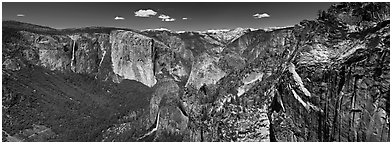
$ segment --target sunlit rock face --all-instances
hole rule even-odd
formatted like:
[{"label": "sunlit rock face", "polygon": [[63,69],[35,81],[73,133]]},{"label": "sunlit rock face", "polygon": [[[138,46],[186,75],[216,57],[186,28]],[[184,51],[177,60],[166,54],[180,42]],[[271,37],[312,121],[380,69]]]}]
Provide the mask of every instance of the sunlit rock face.
[{"label": "sunlit rock face", "polygon": [[123,79],[137,80],[150,87],[154,85],[156,81],[154,74],[153,67],[154,67],[152,58],[153,52],[153,40],[147,37],[140,34],[128,31],[113,31],[111,34],[111,38],[110,40],[112,45],[111,54],[112,64],[113,68],[113,72]]},{"label": "sunlit rock face", "polygon": [[164,72],[164,71],[168,71],[170,75],[174,78],[174,80],[184,85],[188,79],[191,69],[191,65],[194,59],[193,52],[185,47],[185,42],[177,36],[173,35],[169,35],[165,32],[161,33],[154,34],[147,34],[152,37],[156,37],[157,39],[156,52],[155,50],[154,54],[155,74],[160,74]]},{"label": "sunlit rock face", "polygon": [[191,86],[198,90],[202,85],[207,85],[214,84],[220,79],[226,75],[226,73],[217,66],[217,62],[219,61],[219,58],[211,56],[206,53],[204,53],[193,62],[191,73],[190,75],[186,86],[187,87]]},{"label": "sunlit rock face", "polygon": [[244,85],[240,86],[237,90],[238,91],[237,96],[240,96],[250,89],[254,84],[256,82],[262,80],[263,76],[263,73],[258,73],[252,72],[254,73],[250,73],[248,76],[244,77],[244,79],[242,81]]},{"label": "sunlit rock face", "polygon": [[227,47],[224,51],[231,51],[236,53],[245,58],[249,62],[254,60],[258,57],[262,57],[267,54],[277,54],[281,51],[288,48],[293,46],[295,38],[292,32],[292,27],[288,27],[283,29],[279,29],[272,31],[257,30],[248,32],[232,42]]}]

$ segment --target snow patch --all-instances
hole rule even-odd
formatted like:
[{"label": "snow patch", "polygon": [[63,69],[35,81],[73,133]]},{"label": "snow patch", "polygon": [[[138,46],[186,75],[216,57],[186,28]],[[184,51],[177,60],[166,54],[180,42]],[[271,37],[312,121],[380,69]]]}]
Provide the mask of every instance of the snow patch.
[{"label": "snow patch", "polygon": [[229,29],[218,29],[214,30],[207,30],[202,33],[214,33],[223,32],[227,32],[231,30]]},{"label": "snow patch", "polygon": [[149,29],[141,30],[142,32],[147,31],[167,31],[171,32],[172,31],[166,28],[157,28],[155,29]]},{"label": "snow patch", "polygon": [[295,27],[293,26],[284,26],[280,27],[270,27],[262,29],[265,31],[272,31],[282,29]]},{"label": "snow patch", "polygon": [[237,96],[241,96],[242,95],[247,91],[253,86],[255,82],[262,79],[264,74],[262,73],[251,73],[249,76],[242,80],[242,82],[245,84],[243,85],[242,86],[237,88],[238,94],[237,92]]}]

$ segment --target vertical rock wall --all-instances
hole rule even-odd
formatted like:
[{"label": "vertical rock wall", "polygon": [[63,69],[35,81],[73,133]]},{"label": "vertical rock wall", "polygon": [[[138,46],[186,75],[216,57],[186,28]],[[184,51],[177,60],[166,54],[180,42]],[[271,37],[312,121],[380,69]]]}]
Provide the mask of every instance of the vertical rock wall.
[{"label": "vertical rock wall", "polygon": [[112,45],[111,54],[113,68],[113,72],[124,79],[136,80],[150,87],[152,87],[156,82],[153,70],[152,52],[152,46],[153,42],[151,38],[129,31],[112,31],[110,39]]}]

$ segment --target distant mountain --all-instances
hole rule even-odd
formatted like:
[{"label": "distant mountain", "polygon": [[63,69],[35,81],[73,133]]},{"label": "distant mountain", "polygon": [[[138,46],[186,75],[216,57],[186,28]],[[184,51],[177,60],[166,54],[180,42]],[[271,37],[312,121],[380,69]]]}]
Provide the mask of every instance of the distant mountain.
[{"label": "distant mountain", "polygon": [[226,44],[230,43],[244,34],[250,31],[250,29],[238,28],[230,30],[208,30],[204,32],[202,32],[209,36],[213,37],[213,38],[218,40],[225,44]]},{"label": "distant mountain", "polygon": [[171,31],[169,29],[165,28],[158,28],[156,29],[150,29],[140,30],[143,31]]}]

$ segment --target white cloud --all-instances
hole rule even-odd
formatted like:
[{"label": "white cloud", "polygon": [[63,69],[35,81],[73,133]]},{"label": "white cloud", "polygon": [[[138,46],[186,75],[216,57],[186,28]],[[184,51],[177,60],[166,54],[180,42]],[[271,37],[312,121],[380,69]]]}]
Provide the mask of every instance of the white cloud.
[{"label": "white cloud", "polygon": [[135,12],[134,11],[135,16],[140,17],[148,17],[153,16],[157,14],[158,13],[153,10],[149,9],[145,10],[141,9],[142,10],[139,10]]},{"label": "white cloud", "polygon": [[189,18],[183,17],[182,20],[187,20]]},{"label": "white cloud", "polygon": [[22,14],[17,14],[17,17],[24,17],[26,15]]},{"label": "white cloud", "polygon": [[267,18],[271,16],[270,15],[266,13],[261,14],[257,13],[258,14],[254,14],[253,17],[257,19],[263,18]]},{"label": "white cloud", "polygon": [[113,19],[118,20],[123,20],[126,19],[120,16],[117,16]]},{"label": "white cloud", "polygon": [[166,19],[162,19],[162,21],[171,22],[169,21],[173,21],[177,20],[173,18],[170,18]]},{"label": "white cloud", "polygon": [[158,18],[162,19],[162,21],[168,22],[177,20],[173,18],[171,18],[171,17],[167,15],[161,14]]},{"label": "white cloud", "polygon": [[171,17],[163,14],[162,14],[157,18],[164,19],[169,19]]}]

